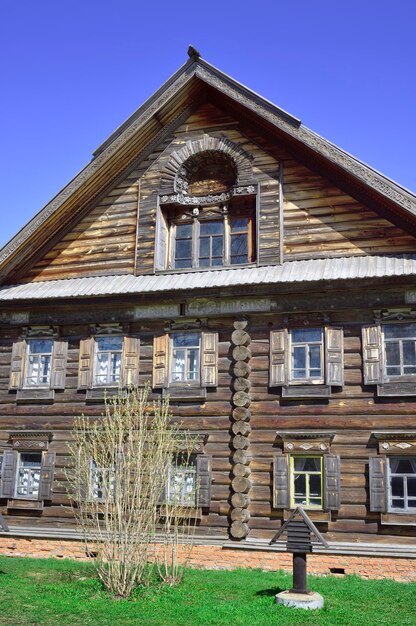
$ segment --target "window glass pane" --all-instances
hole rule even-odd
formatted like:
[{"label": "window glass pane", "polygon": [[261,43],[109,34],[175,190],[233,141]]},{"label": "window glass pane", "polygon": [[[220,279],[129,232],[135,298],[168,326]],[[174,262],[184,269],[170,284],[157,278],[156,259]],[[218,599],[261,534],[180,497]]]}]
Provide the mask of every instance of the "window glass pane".
[{"label": "window glass pane", "polygon": [[176,238],[179,239],[192,238],[192,224],[178,224],[176,227]]},{"label": "window glass pane", "polygon": [[306,496],[306,478],[305,474],[299,474],[294,476],[295,502],[298,503],[303,503]]},{"label": "window glass pane", "polygon": [[305,458],[304,461],[305,461],[304,468],[305,471],[319,471],[320,473],[320,458]]},{"label": "window glass pane", "polygon": [[400,375],[401,373],[400,367],[392,366],[387,366],[386,369],[386,373],[391,376],[393,376]]},{"label": "window glass pane", "polygon": [[321,363],[321,350],[319,345],[309,346],[310,367],[313,368],[319,369],[319,373],[320,373]]},{"label": "window glass pane", "polygon": [[39,468],[41,467],[41,463],[42,457],[40,453],[21,453],[20,458],[20,466],[23,467],[35,467]]},{"label": "window glass pane", "polygon": [[300,343],[321,342],[322,340],[322,329],[292,329],[291,332],[292,342],[296,343]]},{"label": "window glass pane", "polygon": [[404,501],[404,500],[393,499],[392,502],[392,507],[397,509],[399,508],[403,509],[405,504]]},{"label": "window glass pane", "polygon": [[403,341],[403,359],[404,365],[415,365],[416,363],[416,358],[415,345],[416,345],[414,341]]},{"label": "window glass pane", "polygon": [[386,349],[386,362],[388,366],[390,365],[394,366],[400,364],[400,350],[399,343],[395,342],[388,342],[385,347]]},{"label": "window glass pane", "polygon": [[195,349],[188,349],[188,364],[189,380],[196,380],[199,376],[199,350]]},{"label": "window glass pane", "polygon": [[[412,464],[410,459],[399,459],[397,467],[398,468],[391,472],[394,474],[412,474],[416,473],[413,470]],[[393,461],[393,466],[394,464],[394,459]]]},{"label": "window glass pane", "polygon": [[403,478],[397,477],[392,477],[391,481],[391,485],[392,495],[395,497],[403,497],[404,495],[404,487]]},{"label": "window glass pane", "polygon": [[234,264],[239,263],[243,263],[248,261],[248,244],[247,235],[243,234],[239,235],[231,235],[231,262]]},{"label": "window glass pane", "polygon": [[411,497],[416,497],[416,478],[407,478],[407,486],[408,496]]},{"label": "window glass pane", "polygon": [[172,381],[181,381],[185,380],[185,357],[186,353],[184,349],[174,349],[173,353],[172,374]]},{"label": "window glass pane", "polygon": [[201,238],[199,244],[199,254],[200,258],[203,257],[208,257],[209,259],[210,253],[210,238]]},{"label": "window glass pane", "polygon": [[311,474],[309,477],[309,484],[310,496],[312,497],[319,498],[320,500],[321,492],[321,474]]},{"label": "window glass pane", "polygon": [[389,325],[383,325],[384,336],[386,339],[393,338],[416,337],[416,324],[393,324]]},{"label": "window glass pane", "polygon": [[199,346],[199,337],[200,337],[199,333],[174,333],[173,336],[173,347]]},{"label": "window glass pane", "polygon": [[221,219],[221,221],[208,221],[200,223],[200,236],[209,235],[222,235],[224,230],[224,223]]},{"label": "window glass pane", "polygon": [[184,259],[191,259],[192,255],[192,240],[177,240],[175,250],[175,260]]},{"label": "window glass pane", "polygon": [[223,265],[223,261],[222,257],[218,258],[213,258],[211,262],[211,266],[221,266]]},{"label": "window glass pane", "polygon": [[111,336],[107,337],[96,337],[96,341],[99,351],[113,351],[122,350],[123,337],[119,336]]},{"label": "window glass pane", "polygon": [[214,237],[212,240],[212,256],[215,257],[222,257],[223,253],[223,237]]},{"label": "window glass pane", "polygon": [[184,268],[191,268],[192,266],[192,259],[189,259],[185,260],[175,260],[175,268],[179,269]]},{"label": "window glass pane", "polygon": [[241,231],[247,231],[248,225],[248,218],[246,217],[242,217],[238,218],[232,218],[231,221],[231,232],[233,233]]},{"label": "window glass pane", "polygon": [[43,353],[43,354],[47,353],[52,354],[52,340],[46,339],[34,339],[29,341],[30,354],[39,354]]}]

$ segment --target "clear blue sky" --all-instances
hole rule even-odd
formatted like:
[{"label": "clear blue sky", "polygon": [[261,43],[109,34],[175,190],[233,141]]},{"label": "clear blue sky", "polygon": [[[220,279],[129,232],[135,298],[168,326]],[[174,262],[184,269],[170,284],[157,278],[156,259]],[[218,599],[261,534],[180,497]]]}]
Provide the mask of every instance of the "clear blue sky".
[{"label": "clear blue sky", "polygon": [[416,39],[415,35],[416,5],[413,0],[288,1],[276,0],[150,1],[128,0],[3,0],[0,9],[0,132],[2,147],[0,159],[1,247],[88,162],[94,149],[187,59],[186,53],[189,42],[199,49],[206,60],[301,119],[304,124],[408,188],[416,192]]}]

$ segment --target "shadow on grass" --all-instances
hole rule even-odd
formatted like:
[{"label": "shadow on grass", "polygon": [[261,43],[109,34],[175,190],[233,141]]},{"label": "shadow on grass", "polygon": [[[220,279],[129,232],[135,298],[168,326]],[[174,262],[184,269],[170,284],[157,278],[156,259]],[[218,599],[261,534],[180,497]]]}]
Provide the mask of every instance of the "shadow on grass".
[{"label": "shadow on grass", "polygon": [[274,588],[266,589],[256,592],[255,596],[266,596],[271,597],[285,590],[279,587]]}]

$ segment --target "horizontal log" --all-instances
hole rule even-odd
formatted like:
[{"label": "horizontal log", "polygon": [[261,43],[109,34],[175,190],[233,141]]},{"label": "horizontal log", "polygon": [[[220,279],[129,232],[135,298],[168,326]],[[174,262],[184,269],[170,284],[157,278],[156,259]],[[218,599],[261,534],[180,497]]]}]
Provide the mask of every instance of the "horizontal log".
[{"label": "horizontal log", "polygon": [[235,420],[239,420],[248,421],[250,420],[251,414],[248,408],[244,407],[235,407],[233,410],[232,415]]},{"label": "horizontal log", "polygon": [[250,497],[246,494],[239,492],[233,494],[231,500],[232,506],[236,508],[243,508],[247,507],[250,503]]},{"label": "horizontal log", "polygon": [[241,539],[247,536],[249,532],[249,527],[247,523],[239,521],[234,521],[231,525],[230,532],[231,536],[237,539]]},{"label": "horizontal log", "polygon": [[232,481],[231,485],[233,490],[237,493],[247,493],[250,489],[252,485],[252,482],[246,477],[236,476]]},{"label": "horizontal log", "polygon": [[236,508],[231,511],[231,519],[232,521],[247,522],[250,518],[250,514],[248,510],[244,508]]},{"label": "horizontal log", "polygon": [[251,368],[249,364],[245,361],[239,360],[240,361],[236,361],[232,368],[233,373],[235,377],[242,378],[247,378],[251,372]]},{"label": "horizontal log", "polygon": [[249,394],[244,391],[238,391],[233,395],[232,399],[233,403],[238,407],[246,407],[250,406],[251,400]]},{"label": "horizontal log", "polygon": [[234,476],[239,477],[247,477],[249,476],[251,472],[250,467],[241,463],[237,463],[232,469]]},{"label": "horizontal log", "polygon": [[250,390],[251,386],[251,381],[246,378],[240,377],[238,377],[233,379],[232,385],[235,391],[238,392],[242,391],[243,392],[247,392]]},{"label": "horizontal log", "polygon": [[233,462],[236,463],[240,463],[245,465],[249,464],[252,459],[252,455],[247,450],[243,449],[238,449],[234,452],[233,457]]},{"label": "horizontal log", "polygon": [[242,449],[246,449],[248,448],[250,443],[248,438],[244,436],[240,435],[237,435],[233,437],[232,443],[233,447],[237,450]]},{"label": "horizontal log", "polygon": [[232,343],[236,346],[248,346],[250,343],[251,339],[249,334],[244,330],[234,330],[231,336],[231,339]]},{"label": "horizontal log", "polygon": [[233,434],[238,435],[236,434],[247,435],[251,432],[251,427],[249,423],[244,421],[237,421],[232,424],[232,430]]},{"label": "horizontal log", "polygon": [[237,346],[233,348],[232,355],[233,359],[238,362],[238,361],[242,361],[243,362],[248,361],[251,357],[251,352],[249,348],[245,346]]}]

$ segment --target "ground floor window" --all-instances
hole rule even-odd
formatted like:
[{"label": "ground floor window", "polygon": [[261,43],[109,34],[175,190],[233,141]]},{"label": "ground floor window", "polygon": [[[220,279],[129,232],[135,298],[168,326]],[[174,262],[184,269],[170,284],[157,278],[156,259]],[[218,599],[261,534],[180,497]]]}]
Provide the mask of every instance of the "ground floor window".
[{"label": "ground floor window", "polygon": [[42,457],[41,453],[28,453],[20,453],[18,456],[18,462],[16,486],[16,497],[34,498],[34,499],[38,498],[41,474]]},{"label": "ground floor window", "polygon": [[322,468],[322,456],[292,456],[290,460],[291,499],[291,507],[302,506],[306,508],[322,508],[323,504],[323,496],[322,479],[323,475]]},{"label": "ground floor window", "polygon": [[389,485],[388,504],[388,509],[393,512],[416,512],[416,457],[390,457],[388,460]]},{"label": "ground floor window", "polygon": [[197,469],[196,456],[192,456],[188,458],[184,455],[178,455],[173,460],[169,468],[168,479],[166,494],[166,501],[170,504],[177,504],[187,506],[196,506],[197,502]]}]

